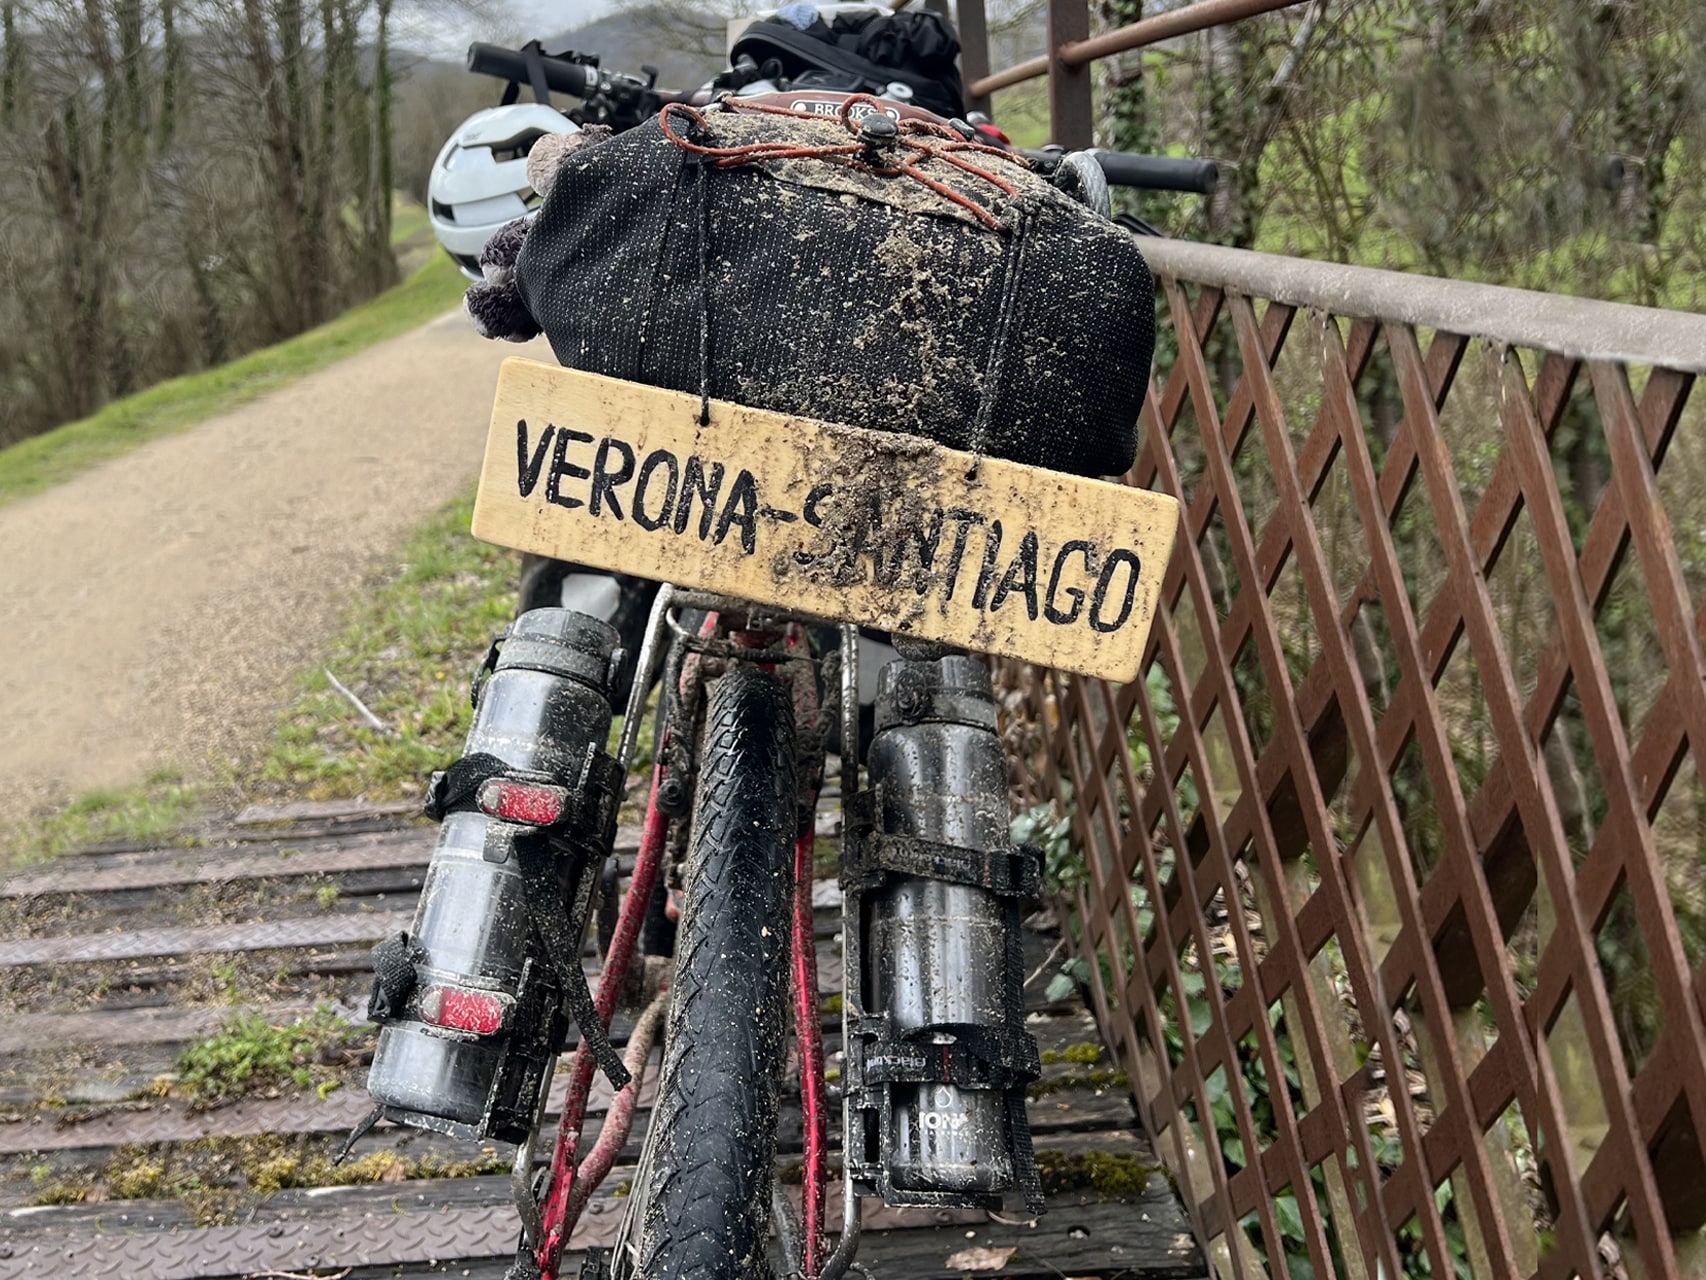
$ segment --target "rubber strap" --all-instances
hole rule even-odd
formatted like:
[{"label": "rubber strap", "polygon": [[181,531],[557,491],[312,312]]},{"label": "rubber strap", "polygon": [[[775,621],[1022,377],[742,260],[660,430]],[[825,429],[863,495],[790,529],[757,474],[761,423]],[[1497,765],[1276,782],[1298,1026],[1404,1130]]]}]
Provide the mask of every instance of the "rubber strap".
[{"label": "rubber strap", "polygon": [[439,822],[452,813],[477,811],[480,787],[493,778],[522,779],[566,788],[572,798],[559,822],[546,826],[530,826],[528,830],[547,834],[566,830],[603,833],[615,811],[613,801],[621,792],[622,775],[618,761],[591,743],[579,778],[565,778],[542,772],[516,768],[491,753],[474,753],[456,760],[448,769],[433,774],[423,804],[423,813]]},{"label": "rubber strap", "polygon": [[515,840],[516,857],[527,888],[527,910],[537,936],[562,988],[564,1005],[575,1022],[599,1066],[616,1091],[626,1086],[632,1079],[598,1015],[566,917],[560,909],[561,892],[548,842],[540,836]]},{"label": "rubber strap", "polygon": [[876,887],[888,873],[958,883],[978,888],[1005,898],[1035,898],[1041,891],[1041,851],[1030,845],[992,851],[973,850],[912,836],[870,834],[862,838],[852,871],[866,888]]},{"label": "rubber strap", "polygon": [[[1026,1106],[1026,1090],[1020,1086],[1009,1089],[1007,1095],[1009,1126],[1016,1179],[1024,1194],[1027,1210],[1033,1214],[1043,1213],[1044,1205],[1039,1172],[1035,1162]],[[1025,966],[1022,938],[1023,925],[1017,900],[1009,899],[1006,904],[1007,923],[1006,988],[1005,995],[1010,1027],[1023,1027]],[[1042,1073],[1033,1036],[1021,1032],[1028,1043],[1033,1080]],[[1038,849],[1036,863],[1040,867],[1042,852]]]},{"label": "rubber strap", "polygon": [[854,883],[866,890],[879,886],[886,875],[893,874],[965,884],[1009,899],[1038,897],[1041,892],[1042,850],[1029,844],[994,850],[975,850],[914,836],[880,833],[875,830],[877,805],[874,791],[866,790],[853,797],[846,809],[849,835],[853,842],[849,868],[841,880],[845,888]]},{"label": "rubber strap", "polygon": [[544,67],[540,42],[534,39],[521,49],[524,58],[530,86],[537,102],[547,106],[551,105],[550,91]]},{"label": "rubber strap", "polygon": [[424,949],[411,942],[407,933],[403,932],[376,945],[371,951],[375,982],[370,993],[367,1015],[369,1021],[384,1024],[403,1016],[409,999],[417,984],[416,967],[427,959]]},{"label": "rubber strap", "polygon": [[479,790],[485,782],[495,777],[514,776],[518,772],[497,756],[487,753],[475,753],[456,760],[448,769],[433,773],[423,804],[423,811],[427,817],[439,822],[452,813],[476,810]]}]

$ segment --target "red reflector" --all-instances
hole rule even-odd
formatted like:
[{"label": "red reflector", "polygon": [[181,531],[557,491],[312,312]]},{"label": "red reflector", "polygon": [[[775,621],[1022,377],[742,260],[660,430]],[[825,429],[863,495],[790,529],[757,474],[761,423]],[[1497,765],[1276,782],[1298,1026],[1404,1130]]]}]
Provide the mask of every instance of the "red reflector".
[{"label": "red reflector", "polygon": [[496,993],[444,986],[432,986],[423,991],[418,1002],[419,1015],[422,1021],[445,1028],[489,1035],[502,1027],[506,1010],[504,997]]},{"label": "red reflector", "polygon": [[553,825],[561,820],[567,804],[567,789],[550,785],[499,778],[492,778],[483,783],[478,794],[478,807],[487,815],[501,820],[531,825]]}]

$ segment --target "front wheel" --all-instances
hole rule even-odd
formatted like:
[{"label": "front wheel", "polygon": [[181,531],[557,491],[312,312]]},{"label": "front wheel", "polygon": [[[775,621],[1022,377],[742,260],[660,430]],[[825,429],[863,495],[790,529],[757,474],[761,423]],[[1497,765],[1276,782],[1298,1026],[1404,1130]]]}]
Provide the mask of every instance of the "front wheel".
[{"label": "front wheel", "polygon": [[677,962],[660,1086],[639,1186],[646,1197],[639,1233],[638,1276],[646,1280],[753,1280],[770,1275],[766,1252],[780,1075],[784,1063],[796,801],[791,698],[774,674],[737,665],[710,690],[677,947]]}]

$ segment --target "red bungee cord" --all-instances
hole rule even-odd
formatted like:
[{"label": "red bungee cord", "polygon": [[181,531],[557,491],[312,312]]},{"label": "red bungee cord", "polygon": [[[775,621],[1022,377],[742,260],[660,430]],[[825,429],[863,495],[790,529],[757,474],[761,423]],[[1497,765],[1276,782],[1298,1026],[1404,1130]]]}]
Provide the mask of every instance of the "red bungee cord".
[{"label": "red bungee cord", "polygon": [[[933,159],[949,165],[1011,197],[1017,194],[1015,186],[990,168],[966,158],[968,154],[991,157],[1004,163],[1025,167],[1025,161],[1014,154],[966,139],[944,126],[918,120],[901,121],[892,143],[906,153],[892,163],[876,161],[872,145],[863,139],[843,143],[804,144],[777,140],[726,146],[711,146],[691,141],[676,130],[672,119],[683,115],[699,128],[709,128],[705,114],[685,104],[671,103],[659,114],[659,127],[666,137],[684,151],[714,159],[718,167],[727,168],[783,159],[816,159],[889,177],[904,177],[918,182],[974,216],[992,229],[1000,229],[1000,219],[987,208],[921,169]],[[726,97],[721,103],[728,111],[758,113],[822,122],[821,115]],[[859,139],[861,127],[852,117],[852,110],[861,103],[880,113],[882,106],[873,96],[852,94],[840,107],[838,118],[848,132]]]}]

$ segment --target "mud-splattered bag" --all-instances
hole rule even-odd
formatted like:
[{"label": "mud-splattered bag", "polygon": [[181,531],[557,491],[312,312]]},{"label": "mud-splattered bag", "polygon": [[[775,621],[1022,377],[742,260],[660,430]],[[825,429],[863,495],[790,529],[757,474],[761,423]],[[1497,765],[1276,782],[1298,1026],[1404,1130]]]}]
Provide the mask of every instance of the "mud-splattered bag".
[{"label": "mud-splattered bag", "polygon": [[1086,475],[1115,475],[1130,468],[1154,338],[1153,283],[1132,238],[1032,171],[1025,161],[920,120],[893,121],[872,99],[852,98],[825,116],[746,103],[702,112],[680,107],[565,161],[518,258],[515,283],[563,365],[790,414],[924,436],[955,448]]}]

